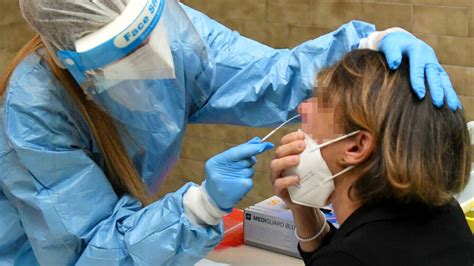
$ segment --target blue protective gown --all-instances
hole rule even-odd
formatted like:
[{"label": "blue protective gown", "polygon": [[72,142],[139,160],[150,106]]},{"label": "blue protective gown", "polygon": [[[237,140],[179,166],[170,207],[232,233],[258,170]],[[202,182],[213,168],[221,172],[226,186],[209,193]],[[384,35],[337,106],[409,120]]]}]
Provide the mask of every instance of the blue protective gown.
[{"label": "blue protective gown", "polygon": [[[30,55],[18,66],[11,79],[1,111],[0,156],[0,265],[69,265],[73,264],[84,265],[189,265],[195,263],[217,245],[223,234],[222,225],[202,227],[191,224],[184,212],[182,199],[188,188],[195,185],[190,183],[145,208],[135,199],[128,196],[117,197],[102,170],[103,158],[82,115],[60,83],[54,77],[42,56],[42,51]],[[177,156],[187,123],[220,123],[253,126],[271,126],[292,116],[300,102],[312,95],[316,73],[322,68],[330,65],[358,46],[360,40],[375,30],[372,25],[360,22],[350,22],[334,32],[291,49],[276,50],[241,36],[194,10],[183,6],[206,46],[209,54],[210,70],[205,77],[179,82],[189,87],[197,86],[208,91],[202,105],[196,106],[190,94],[180,102],[172,102],[178,114],[175,121],[153,121],[148,128],[134,127],[132,122],[117,126],[123,129],[123,142],[145,182],[155,189]]]}]

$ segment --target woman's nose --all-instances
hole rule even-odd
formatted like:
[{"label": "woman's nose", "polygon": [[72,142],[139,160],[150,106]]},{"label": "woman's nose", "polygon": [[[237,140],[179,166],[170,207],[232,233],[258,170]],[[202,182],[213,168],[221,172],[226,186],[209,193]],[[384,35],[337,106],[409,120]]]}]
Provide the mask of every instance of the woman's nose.
[{"label": "woman's nose", "polygon": [[302,115],[305,114],[307,114],[309,110],[309,107],[310,103],[306,102],[304,102],[300,104],[297,109],[298,113]]}]

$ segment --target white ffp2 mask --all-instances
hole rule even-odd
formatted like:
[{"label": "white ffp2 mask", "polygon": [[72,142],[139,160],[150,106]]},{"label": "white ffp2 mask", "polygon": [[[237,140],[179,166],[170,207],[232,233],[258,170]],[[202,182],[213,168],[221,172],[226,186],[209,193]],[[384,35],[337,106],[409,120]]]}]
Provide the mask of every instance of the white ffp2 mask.
[{"label": "white ffp2 mask", "polygon": [[292,202],[302,205],[316,208],[320,208],[326,206],[329,197],[334,190],[334,178],[347,172],[354,168],[354,166],[350,166],[335,175],[332,174],[328,166],[321,153],[321,148],[355,135],[361,131],[356,131],[354,132],[324,143],[319,145],[310,137],[305,133],[306,148],[300,156],[300,163],[295,167],[285,170],[285,176],[296,175],[300,176],[300,181],[298,185],[289,187],[288,189]]},{"label": "white ffp2 mask", "polygon": [[107,80],[148,80],[175,79],[175,68],[168,38],[168,34],[163,21],[160,21],[150,36],[149,42],[121,60],[104,67],[103,72],[104,78]]}]

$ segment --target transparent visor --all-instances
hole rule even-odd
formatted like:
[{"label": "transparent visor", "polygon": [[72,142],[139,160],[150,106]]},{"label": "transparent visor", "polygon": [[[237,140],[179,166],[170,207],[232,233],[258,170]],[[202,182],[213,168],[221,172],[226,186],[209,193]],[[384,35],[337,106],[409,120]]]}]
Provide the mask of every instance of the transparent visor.
[{"label": "transparent visor", "polygon": [[[94,42],[103,35],[84,37],[89,39],[76,41],[76,52],[66,51],[61,51],[57,54],[88,96],[92,100],[115,118],[123,122],[133,123],[130,112],[149,112],[161,117],[161,121],[166,120],[175,111],[171,104],[184,108],[185,94],[184,82],[181,76],[177,78],[177,74],[194,68],[196,73],[189,73],[193,76],[197,75],[206,59],[205,47],[190,20],[183,10],[175,0],[140,0],[144,6],[139,9],[139,14],[134,16],[133,22],[123,23],[128,27],[98,47],[88,50],[83,48],[89,46],[89,41]],[[181,49],[179,45],[184,42],[189,43],[186,49]],[[111,28],[106,28],[99,30],[108,35]],[[185,58],[191,62],[186,68],[183,63]],[[131,9],[138,9],[135,5]]]},{"label": "transparent visor", "polygon": [[87,83],[83,85],[92,93],[102,93],[117,83],[128,80],[150,80],[175,79],[175,71],[173,59],[170,48],[167,32],[162,19],[148,38],[135,50],[125,57],[98,69],[86,71]]},{"label": "transparent visor", "polygon": [[161,20],[149,37],[135,50],[123,58],[109,64],[101,68],[85,71],[86,80],[81,86],[90,98],[109,112],[113,111],[113,104],[117,104],[131,111],[153,112],[160,111],[158,103],[163,100],[165,95],[161,95],[166,91],[160,91],[174,83],[175,75],[175,68],[168,38],[168,34],[163,20]]}]

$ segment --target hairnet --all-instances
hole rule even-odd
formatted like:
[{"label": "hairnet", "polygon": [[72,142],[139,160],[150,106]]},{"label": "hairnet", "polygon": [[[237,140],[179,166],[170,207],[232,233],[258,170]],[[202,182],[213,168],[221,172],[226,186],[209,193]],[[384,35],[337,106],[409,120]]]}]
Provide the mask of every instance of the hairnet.
[{"label": "hairnet", "polygon": [[120,15],[130,0],[20,0],[20,6],[24,19],[31,25],[33,29],[39,33],[50,50],[55,54],[57,50],[75,50],[74,42],[83,37],[103,27],[113,21],[116,17]]}]

